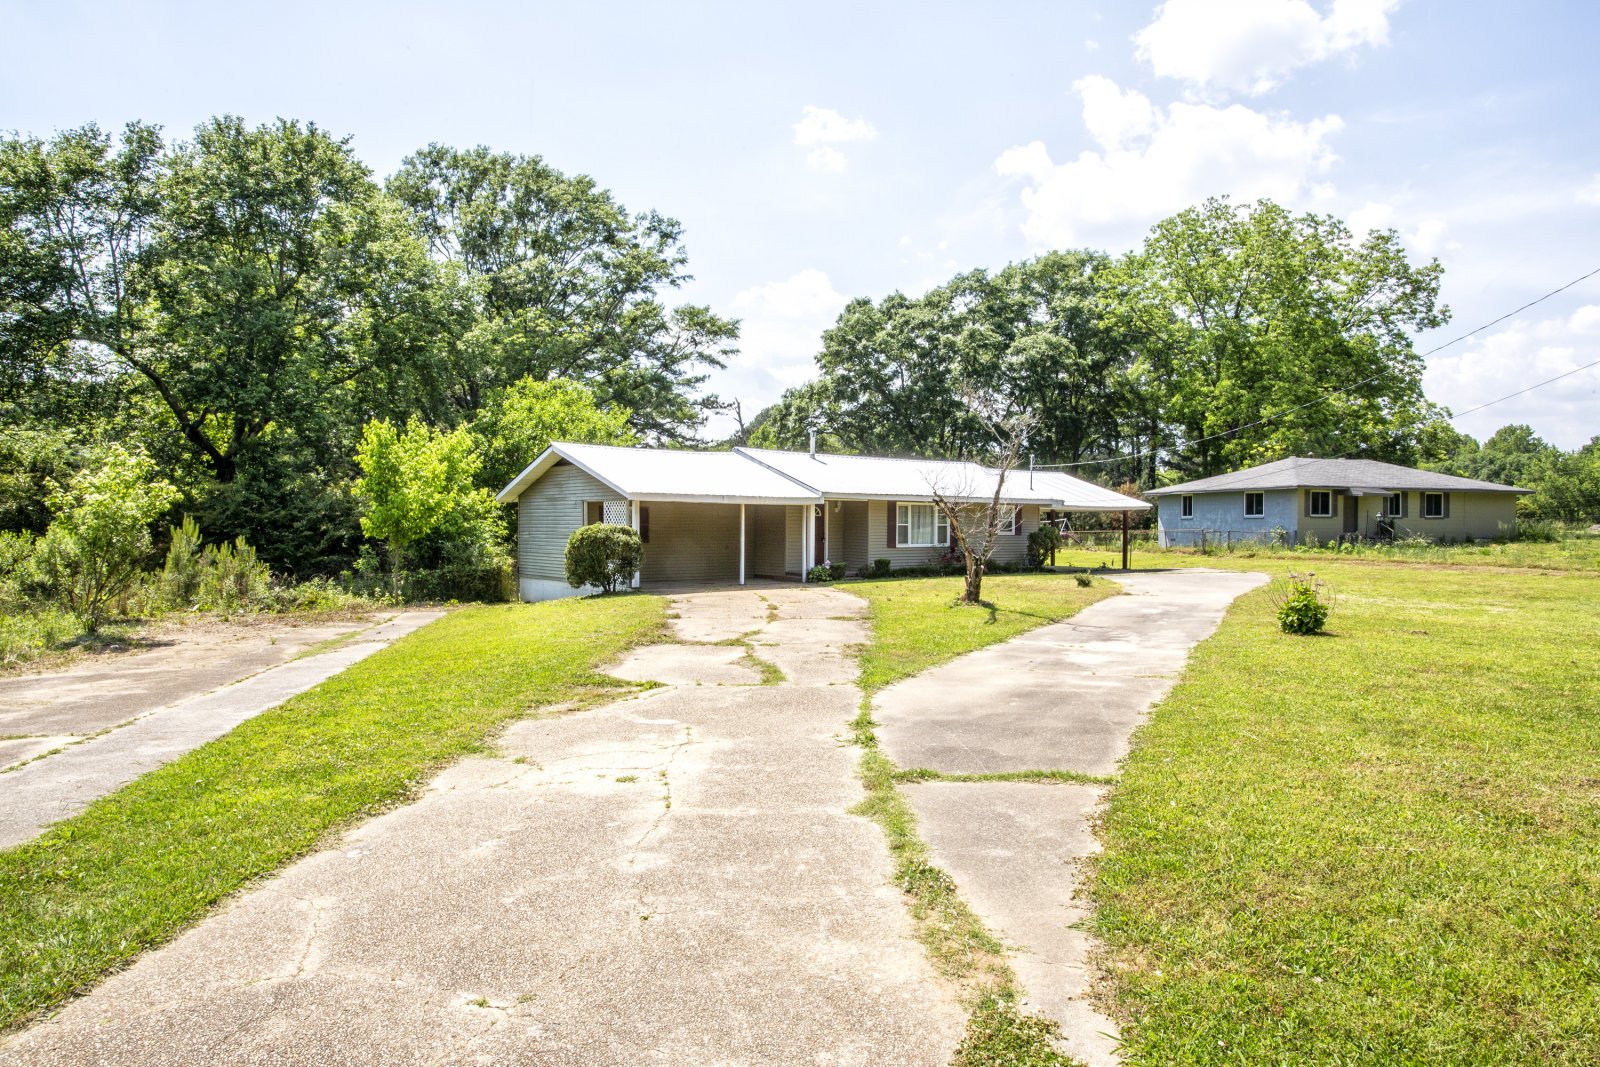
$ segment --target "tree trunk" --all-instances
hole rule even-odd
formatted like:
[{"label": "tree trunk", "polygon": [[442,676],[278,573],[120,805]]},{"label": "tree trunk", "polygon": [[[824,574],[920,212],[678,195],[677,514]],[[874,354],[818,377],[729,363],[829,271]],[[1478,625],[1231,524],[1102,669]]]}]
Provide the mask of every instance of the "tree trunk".
[{"label": "tree trunk", "polygon": [[966,555],[966,569],[962,602],[968,604],[977,604],[981,602],[981,587],[985,569],[983,563],[978,560],[975,554],[968,551]]}]

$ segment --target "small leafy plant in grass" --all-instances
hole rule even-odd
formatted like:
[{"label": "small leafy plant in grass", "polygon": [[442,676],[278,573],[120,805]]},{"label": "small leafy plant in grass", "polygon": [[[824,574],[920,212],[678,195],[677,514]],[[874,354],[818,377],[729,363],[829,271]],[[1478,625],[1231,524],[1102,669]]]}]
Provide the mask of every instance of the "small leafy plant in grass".
[{"label": "small leafy plant in grass", "polygon": [[1333,593],[1328,584],[1313,573],[1303,575],[1291,572],[1284,577],[1276,580],[1271,587],[1273,597],[1277,605],[1277,618],[1283,631],[1294,635],[1308,636],[1323,633],[1333,605]]}]

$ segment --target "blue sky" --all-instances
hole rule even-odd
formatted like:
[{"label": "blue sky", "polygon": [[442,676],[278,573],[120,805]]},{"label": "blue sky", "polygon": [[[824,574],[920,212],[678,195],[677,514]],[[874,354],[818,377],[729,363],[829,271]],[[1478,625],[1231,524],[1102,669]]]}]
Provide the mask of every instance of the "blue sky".
[{"label": "blue sky", "polygon": [[[41,135],[87,122],[155,121],[179,136],[213,113],[306,118],[344,135],[380,177],[428,141],[539,154],[565,171],[590,173],[633,210],[657,209],[684,221],[694,280],[684,296],[744,320],[743,355],[711,384],[749,414],[810,374],[818,337],[850,296],[921,291],[963,269],[998,266],[1052,247],[1133,248],[1154,220],[1210,195],[1259,196],[1401,231],[1416,257],[1439,256],[1454,322],[1418,342],[1426,350],[1600,265],[1600,141],[1593,125],[1600,15],[1590,4],[1388,0],[1171,0],[1167,3],[943,4],[373,4],[326,2],[276,5],[0,3],[11,46],[0,74],[0,127]],[[1428,361],[1429,396],[1460,411],[1600,358],[1600,276]],[[1600,433],[1600,367],[1463,419],[1456,425],[1481,437],[1507,421],[1523,421],[1565,448]]]}]

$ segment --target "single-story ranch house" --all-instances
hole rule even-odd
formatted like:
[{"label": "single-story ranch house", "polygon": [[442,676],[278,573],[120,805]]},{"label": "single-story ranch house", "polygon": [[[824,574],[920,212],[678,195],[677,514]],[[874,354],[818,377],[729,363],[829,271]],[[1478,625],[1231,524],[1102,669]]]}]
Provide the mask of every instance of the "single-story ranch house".
[{"label": "single-story ranch house", "polygon": [[[565,547],[572,531],[603,521],[634,526],[644,543],[643,565],[633,583],[744,581],[749,576],[805,580],[811,568],[824,562],[842,563],[854,574],[886,557],[894,568],[930,564],[948,552],[953,540],[946,517],[933,503],[934,495],[979,507],[993,500],[999,471],[975,463],[734,448],[726,453],[554,443],[497,495],[500,502],[518,504],[518,584],[523,600],[541,600],[577,594],[565,581]],[[1028,534],[1057,513],[1143,510],[1150,505],[1059,472],[1016,470],[1005,475],[999,500],[1011,510],[993,559],[1022,560]]]},{"label": "single-story ranch house", "polygon": [[1377,461],[1293,457],[1225,474],[1148,491],[1146,495],[1157,498],[1161,545],[1189,546],[1209,540],[1266,540],[1279,535],[1289,544],[1357,537],[1371,539],[1418,536],[1438,541],[1481,540],[1503,535],[1515,529],[1515,498],[1531,490],[1484,481],[1433,473]]}]

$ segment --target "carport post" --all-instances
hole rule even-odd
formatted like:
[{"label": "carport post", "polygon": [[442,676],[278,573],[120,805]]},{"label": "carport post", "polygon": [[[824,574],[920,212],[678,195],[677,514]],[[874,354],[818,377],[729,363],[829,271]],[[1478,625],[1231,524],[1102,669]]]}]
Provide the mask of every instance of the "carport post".
[{"label": "carport post", "polygon": [[[637,533],[641,531],[640,508],[638,500],[629,500],[631,528]],[[631,580],[631,588],[639,589],[641,582],[640,570],[636,569]]]},{"label": "carport post", "polygon": [[742,502],[740,506],[739,566],[739,584],[742,586],[746,584],[746,505]]},{"label": "carport post", "polygon": [[1121,515],[1122,541],[1122,564],[1121,568],[1124,572],[1129,570],[1129,514],[1128,510],[1122,510]]},{"label": "carport post", "polygon": [[815,506],[807,503],[804,507],[804,519],[802,527],[802,549],[801,580],[802,584],[809,582],[809,570],[814,565],[812,558],[815,528]]}]

